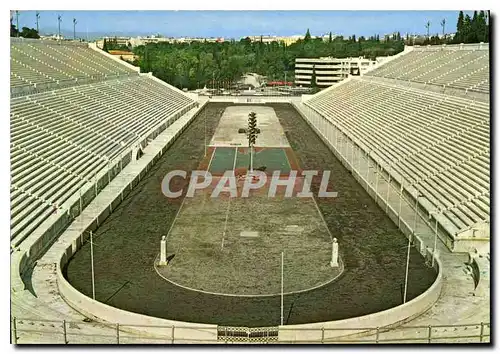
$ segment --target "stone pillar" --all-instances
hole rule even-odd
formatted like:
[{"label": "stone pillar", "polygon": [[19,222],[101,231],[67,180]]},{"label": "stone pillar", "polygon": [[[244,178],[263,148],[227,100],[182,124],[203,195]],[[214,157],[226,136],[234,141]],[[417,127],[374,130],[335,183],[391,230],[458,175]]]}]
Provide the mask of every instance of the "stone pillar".
[{"label": "stone pillar", "polygon": [[339,267],[338,260],[338,245],[337,240],[338,239],[334,238],[332,244],[332,256],[330,264],[331,267]]},{"label": "stone pillar", "polygon": [[160,251],[160,260],[159,265],[165,265],[167,264],[166,257],[166,236],[162,236]]}]

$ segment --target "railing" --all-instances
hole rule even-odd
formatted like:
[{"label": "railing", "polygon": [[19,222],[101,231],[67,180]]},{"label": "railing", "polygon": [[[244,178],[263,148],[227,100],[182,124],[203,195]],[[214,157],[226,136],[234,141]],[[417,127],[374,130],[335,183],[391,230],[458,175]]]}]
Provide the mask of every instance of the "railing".
[{"label": "railing", "polygon": [[[201,344],[220,343],[259,343],[296,344],[309,343],[313,344],[362,343],[376,344],[381,343],[490,343],[490,322],[484,322],[471,324],[443,325],[401,326],[393,328],[345,328],[337,329],[321,328],[293,329],[282,326],[254,328],[240,327],[218,326],[217,338],[197,339],[189,338],[185,335],[177,335],[182,330],[204,330],[199,326],[152,326],[128,324],[112,324],[106,325],[94,322],[76,321],[59,321],[37,320],[12,317],[11,322],[11,344],[34,344],[38,343],[69,344],[138,344],[154,343],[163,344],[197,343]],[[308,331],[321,331],[321,340],[279,341],[278,334],[283,331],[289,332]],[[354,335],[344,336],[340,332],[351,330],[362,332]],[[153,328],[157,330],[155,335],[146,333]]]}]

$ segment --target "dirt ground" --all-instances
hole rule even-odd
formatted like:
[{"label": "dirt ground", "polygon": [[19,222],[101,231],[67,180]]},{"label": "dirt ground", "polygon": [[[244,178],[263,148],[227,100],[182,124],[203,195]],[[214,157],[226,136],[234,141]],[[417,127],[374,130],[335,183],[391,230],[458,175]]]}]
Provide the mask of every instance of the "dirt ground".
[{"label": "dirt ground", "polygon": [[[167,233],[182,200],[167,200],[161,192],[161,182],[165,174],[172,169],[195,170],[203,157],[204,124],[202,113],[179,138],[136,188],[95,233],[94,257],[97,300],[119,308],[148,315],[184,321],[225,325],[258,326],[277,325],[280,320],[280,296],[250,298],[218,296],[186,290],[172,285],[157,275],[153,267],[153,261],[157,255],[160,236]],[[404,283],[407,240],[392,222],[321,141],[293,108],[287,104],[272,104],[302,168],[307,169],[330,169],[333,189],[338,192],[338,198],[316,199],[333,236],[338,238],[341,254],[345,263],[345,272],[334,282],[310,292],[284,296],[285,324],[293,324],[341,319],[373,313],[401,304]],[[408,300],[416,297],[431,285],[437,275],[425,263],[417,251],[412,248],[409,271]],[[90,248],[87,243],[72,259],[66,271],[69,280],[80,292],[91,294]],[[226,103],[207,106],[207,131],[213,133]]]}]

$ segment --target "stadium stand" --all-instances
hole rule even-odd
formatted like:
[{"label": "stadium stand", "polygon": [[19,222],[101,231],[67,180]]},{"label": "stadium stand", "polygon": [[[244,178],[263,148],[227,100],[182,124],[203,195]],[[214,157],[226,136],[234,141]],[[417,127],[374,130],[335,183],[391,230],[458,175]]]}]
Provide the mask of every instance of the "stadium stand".
[{"label": "stadium stand", "polygon": [[[489,186],[490,182],[489,167],[490,162],[489,137],[489,105],[486,103],[390,83],[375,82],[361,78],[353,78],[335,88],[323,91],[308,100],[307,104],[329,120],[347,134],[359,146],[397,179],[401,180],[405,187],[414,187],[422,196],[420,201],[429,213],[442,214],[441,225],[450,235],[454,235],[476,224],[489,219]],[[379,69],[380,73],[392,72],[383,66]],[[418,72],[428,73],[427,69]]]},{"label": "stadium stand", "polygon": [[474,46],[444,46],[414,47],[412,51],[365,74],[367,75],[430,84],[485,93],[489,93],[489,47],[486,45]]},{"label": "stadium stand", "polygon": [[[177,89],[153,79],[148,75],[141,75],[95,51],[80,45],[72,45],[11,41],[11,87],[24,84],[35,85],[43,82],[69,79],[75,81],[73,86],[10,98],[11,134],[11,243],[16,246],[51,215],[58,212],[62,204],[80,190],[86,183],[92,183],[99,172],[109,167],[108,163],[142,142],[147,134],[160,125],[169,126],[184,112],[195,105],[195,101]],[[98,78],[98,82],[79,84],[77,79],[91,76]]]},{"label": "stadium stand", "polygon": [[72,82],[76,84],[83,79],[100,80],[105,78],[129,75],[138,75],[135,71],[89,48],[87,44],[81,43],[61,44],[56,41],[43,41],[19,39],[11,39],[11,87],[18,87],[29,86],[36,87],[42,84],[59,84],[63,82]]}]

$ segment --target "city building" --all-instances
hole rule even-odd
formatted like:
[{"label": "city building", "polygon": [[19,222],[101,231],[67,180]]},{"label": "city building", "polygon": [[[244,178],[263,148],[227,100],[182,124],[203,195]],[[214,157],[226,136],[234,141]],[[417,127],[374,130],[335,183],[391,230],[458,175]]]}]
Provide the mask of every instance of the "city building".
[{"label": "city building", "polygon": [[109,50],[109,54],[110,54],[116,57],[129,62],[135,62],[133,61],[139,58],[139,57],[132,52],[128,51],[120,50]]},{"label": "city building", "polygon": [[375,61],[361,57],[350,58],[341,58],[324,57],[320,58],[296,58],[295,63],[295,84],[298,86],[310,86],[312,74],[314,70],[316,78],[316,83],[319,88],[325,88],[341,81],[351,75],[361,75],[371,68],[375,65],[383,61],[385,57],[376,58]]},{"label": "city building", "polygon": [[97,48],[98,47],[102,49],[104,44],[104,40],[109,41],[114,41],[116,40],[117,45],[119,45],[128,46],[130,39],[130,37],[104,37],[96,41]]},{"label": "city building", "polygon": [[303,35],[285,36],[279,36],[263,35],[259,35],[257,36],[252,36],[242,37],[244,38],[242,39],[247,38],[252,42],[257,42],[261,41],[264,43],[280,42],[286,44],[284,45],[288,46],[298,41],[298,40],[303,38]]}]

